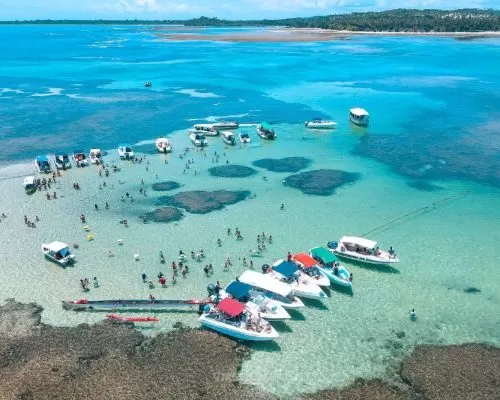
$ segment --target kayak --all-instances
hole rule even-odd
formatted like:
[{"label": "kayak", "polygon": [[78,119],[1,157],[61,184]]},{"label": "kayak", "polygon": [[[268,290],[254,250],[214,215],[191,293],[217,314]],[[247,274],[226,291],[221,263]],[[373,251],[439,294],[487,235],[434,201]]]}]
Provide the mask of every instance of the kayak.
[{"label": "kayak", "polygon": [[129,322],[159,322],[160,320],[159,318],[151,317],[124,317],[114,314],[110,314],[106,315],[106,318],[114,320],[117,320]]}]

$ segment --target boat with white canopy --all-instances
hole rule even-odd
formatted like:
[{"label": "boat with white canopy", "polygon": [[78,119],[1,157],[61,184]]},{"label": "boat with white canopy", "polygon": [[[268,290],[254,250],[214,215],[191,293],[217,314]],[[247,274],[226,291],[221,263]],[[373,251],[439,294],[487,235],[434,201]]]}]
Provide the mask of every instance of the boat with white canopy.
[{"label": "boat with white canopy", "polygon": [[350,121],[357,125],[363,126],[367,126],[369,123],[369,114],[365,109],[361,108],[351,108],[349,113],[349,117]]},{"label": "boat with white canopy", "polygon": [[331,251],[326,248],[322,247],[315,247],[310,250],[310,254],[313,259],[317,260],[317,263],[319,263],[319,268],[324,275],[328,277],[330,281],[334,284],[346,287],[352,287],[352,282],[350,273],[344,266],[340,265],[337,258]]},{"label": "boat with white canopy", "polygon": [[25,177],[23,183],[24,188],[27,194],[31,194],[37,191],[38,186],[38,182],[36,178],[33,176],[27,176],[29,177]]},{"label": "boat with white canopy", "polygon": [[93,148],[95,149],[90,149],[89,156],[89,160],[91,164],[97,164],[97,165],[102,163],[102,153],[100,149],[97,149]]},{"label": "boat with white canopy", "polygon": [[161,138],[156,139],[156,147],[159,153],[167,153],[172,151],[172,147],[168,139],[163,137]]},{"label": "boat with white canopy", "polygon": [[337,123],[333,121],[327,120],[317,119],[313,119],[313,120],[305,122],[305,127],[313,129],[333,129],[337,127]]},{"label": "boat with white canopy", "polygon": [[239,127],[239,123],[235,121],[226,121],[222,120],[213,124],[212,123],[212,127],[217,130],[234,130],[238,128]]},{"label": "boat with white canopy", "polygon": [[128,159],[126,160],[132,159],[134,158],[134,154],[133,150],[130,146],[124,145],[120,145],[117,150],[119,155],[120,159]]},{"label": "boat with white canopy", "polygon": [[235,136],[233,132],[231,131],[225,130],[227,131],[221,131],[222,140],[228,145],[235,145]]},{"label": "boat with white canopy", "polygon": [[65,266],[69,264],[74,262],[74,256],[71,252],[68,245],[62,242],[56,241],[46,244],[42,244],[41,248],[46,257],[62,266]]},{"label": "boat with white canopy", "polygon": [[213,124],[195,124],[192,129],[189,130],[189,133],[202,133],[206,136],[218,136],[219,134],[219,130],[215,128],[214,128]]},{"label": "boat with white canopy", "polygon": [[202,133],[196,133],[194,132],[189,135],[189,137],[190,139],[193,144],[198,147],[204,147],[208,145],[207,139],[206,139],[204,134]]},{"label": "boat with white canopy", "polygon": [[309,255],[305,253],[296,253],[292,258],[293,262],[298,266],[302,273],[304,277],[310,278],[312,282],[320,286],[324,286],[326,287],[330,286],[330,280],[326,275],[322,273],[317,261]]},{"label": "boat with white canopy", "polygon": [[340,257],[370,264],[394,264],[399,262],[392,245],[388,251],[381,250],[378,246],[376,241],[360,237],[348,236],[344,236],[340,238],[339,242],[329,242],[328,245],[332,252]]},{"label": "boat with white canopy", "polygon": [[245,270],[238,279],[238,280],[252,286],[252,289],[268,298],[272,299],[285,308],[290,309],[296,309],[304,307],[303,302],[293,294],[293,289],[288,285],[263,274],[249,270]]}]

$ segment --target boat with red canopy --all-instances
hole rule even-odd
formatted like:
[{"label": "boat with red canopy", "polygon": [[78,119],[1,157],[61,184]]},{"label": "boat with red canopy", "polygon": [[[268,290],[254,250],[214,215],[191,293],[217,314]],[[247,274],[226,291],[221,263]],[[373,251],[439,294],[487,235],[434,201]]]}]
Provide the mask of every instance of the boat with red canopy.
[{"label": "boat with red canopy", "polygon": [[309,255],[305,253],[296,253],[292,258],[292,259],[302,272],[306,279],[310,278],[312,282],[320,286],[324,286],[326,287],[330,286],[330,281],[328,277],[324,274],[318,266],[318,262],[314,258]]}]

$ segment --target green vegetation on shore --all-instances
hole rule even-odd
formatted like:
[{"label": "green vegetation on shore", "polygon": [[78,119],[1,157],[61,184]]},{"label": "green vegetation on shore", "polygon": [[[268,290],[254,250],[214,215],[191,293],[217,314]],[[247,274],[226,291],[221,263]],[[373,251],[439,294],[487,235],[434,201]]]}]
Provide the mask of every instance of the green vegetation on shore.
[{"label": "green vegetation on shore", "polygon": [[198,27],[228,27],[251,26],[283,26],[297,28],[316,28],[337,30],[360,31],[420,32],[471,32],[500,31],[500,10],[469,9],[445,10],[435,10],[396,9],[380,12],[370,12],[308,17],[273,20],[225,20],[214,18],[203,17],[187,20],[43,20],[21,21],[0,21],[1,24],[107,24],[134,25],[138,24],[145,25],[180,25]]}]

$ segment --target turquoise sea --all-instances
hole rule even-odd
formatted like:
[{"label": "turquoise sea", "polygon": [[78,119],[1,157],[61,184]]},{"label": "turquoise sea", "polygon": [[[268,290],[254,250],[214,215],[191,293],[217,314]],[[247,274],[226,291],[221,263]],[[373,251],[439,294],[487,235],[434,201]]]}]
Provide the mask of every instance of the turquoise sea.
[{"label": "turquoise sea", "polygon": [[[383,247],[395,246],[401,261],[395,270],[344,263],[355,275],[352,295],[332,288],[323,305],[312,302],[289,322],[275,325],[281,336],[274,345],[252,345],[255,351],[242,367],[240,379],[283,396],[348,385],[357,377],[393,377],[394,370],[415,344],[481,342],[500,345],[498,250],[500,211],[500,39],[460,40],[445,37],[357,36],[325,42],[297,43],[245,43],[161,40],[158,27],[123,26],[0,26],[0,212],[8,215],[0,221],[0,301],[10,297],[44,306],[43,321],[57,326],[102,321],[103,314],[65,312],[59,304],[63,299],[146,298],[151,292],[158,298],[204,298],[209,282],[228,282],[245,269],[239,259],[256,247],[256,235],[264,231],[275,238],[262,259],[253,259],[259,271],[261,264],[349,235],[360,235],[407,214],[412,214],[368,235]],[[309,196],[281,183],[290,173],[276,173],[257,168],[258,174],[249,178],[214,178],[208,173],[214,150],[221,154],[220,163],[249,165],[257,159],[299,156],[313,160],[308,170],[327,168],[359,173],[361,178],[328,196]],[[206,215],[188,214],[180,222],[168,224],[143,223],[136,217],[155,208],[155,197],[165,194],[152,191],[152,183],[174,179],[183,186],[175,191],[227,189],[252,191],[252,198]],[[59,199],[47,201],[43,193],[26,196],[22,186],[23,176],[34,174],[33,156],[96,147],[108,150],[105,161],[122,169],[108,178],[106,188],[96,166],[66,171],[55,186]],[[193,149],[187,155],[195,161],[187,172],[179,155],[190,143],[186,133],[190,125],[222,119],[237,119],[253,137],[250,146],[225,148],[220,138],[210,138],[206,155]],[[203,248],[208,258],[202,265],[192,261],[188,277],[165,289],[149,289],[140,281],[143,272],[154,278],[160,270],[167,273],[180,248],[186,252]],[[55,240],[78,244],[75,268],[62,269],[43,259],[39,245]],[[175,322],[197,327],[196,313],[168,313],[154,329],[138,328],[149,334],[171,328]],[[371,114],[370,128],[360,129],[348,123],[348,109],[355,106],[365,107]],[[116,146],[128,142],[148,160],[140,165],[118,160]],[[339,123],[336,131],[307,131],[303,122],[314,117],[331,118]],[[253,125],[264,120],[272,123],[279,137],[276,142],[261,142]],[[169,136],[175,151],[167,156],[155,154],[154,139],[160,136]],[[79,286],[80,278],[98,276],[102,286],[83,295]],[[84,213],[95,240],[88,241],[78,216]],[[231,34],[234,29],[196,29],[198,34]],[[225,234],[228,227],[240,229],[245,239],[241,242]],[[41,218],[35,229],[24,226],[23,216]],[[208,279],[201,268],[210,261],[214,265],[215,275]],[[230,271],[223,271],[224,259],[229,256],[234,261]],[[166,266],[159,264],[158,251],[162,250],[168,260]],[[128,191],[135,199],[134,203],[119,201]],[[417,309],[417,322],[408,319],[411,307]],[[131,221],[128,229],[118,222],[122,216]],[[81,191],[72,190],[72,182],[80,182]],[[219,237],[225,242],[220,249],[215,243]],[[147,197],[138,191],[146,186]]]}]

